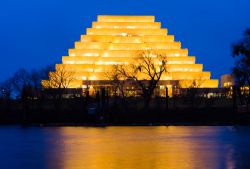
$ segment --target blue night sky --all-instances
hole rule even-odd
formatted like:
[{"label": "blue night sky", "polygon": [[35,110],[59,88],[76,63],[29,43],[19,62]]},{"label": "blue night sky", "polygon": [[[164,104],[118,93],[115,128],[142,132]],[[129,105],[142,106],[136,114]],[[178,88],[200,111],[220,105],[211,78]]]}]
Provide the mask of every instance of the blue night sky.
[{"label": "blue night sky", "polygon": [[176,40],[182,42],[182,48],[189,48],[189,55],[193,55],[197,57],[197,63],[204,63],[204,70],[212,71],[212,78],[218,78],[222,74],[229,73],[233,65],[233,60],[231,56],[231,44],[241,38],[244,30],[250,26],[250,0],[174,0],[170,1],[166,0],[94,0],[87,1],[83,0],[27,0],[23,1],[19,0],[7,0],[1,2],[0,9],[0,19],[1,23],[0,30],[1,34],[0,41],[1,58],[0,67],[0,80],[3,80],[11,76],[14,72],[20,68],[33,69],[39,69],[49,64],[61,62],[61,55],[67,55],[68,48],[73,48],[74,42],[80,40],[80,34],[84,34],[87,27],[91,27],[91,22],[96,20],[97,15],[101,14],[108,15],[156,15],[156,21],[161,21],[163,27],[168,28],[169,34],[174,34]]}]

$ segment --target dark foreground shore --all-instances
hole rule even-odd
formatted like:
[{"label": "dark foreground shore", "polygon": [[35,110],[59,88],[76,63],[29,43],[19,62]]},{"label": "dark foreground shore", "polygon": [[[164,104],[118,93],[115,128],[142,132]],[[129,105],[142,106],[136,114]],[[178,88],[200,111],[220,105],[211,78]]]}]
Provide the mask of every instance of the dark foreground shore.
[{"label": "dark foreground shore", "polygon": [[171,111],[165,112],[149,109],[151,110],[143,111],[119,112],[112,111],[101,114],[85,114],[81,112],[39,112],[25,112],[17,114],[13,113],[9,114],[1,113],[0,124],[5,125],[9,125],[14,124],[26,126],[93,126],[97,127],[112,126],[162,126],[175,125],[188,126],[203,125],[207,126],[230,125],[250,125],[250,114],[244,113],[240,113],[228,112],[221,110],[209,109],[211,110],[200,109],[202,110],[187,110],[180,112]]},{"label": "dark foreground shore", "polygon": [[215,98],[203,100],[199,99],[193,105],[187,100],[170,99],[168,104],[161,98],[152,100],[151,104],[147,107],[144,107],[141,101],[131,98],[125,101],[113,102],[109,101],[104,104],[91,100],[87,101],[81,98],[74,99],[56,100],[29,100],[25,102],[18,100],[5,102],[1,102],[0,107],[0,125],[9,125],[16,124],[26,126],[131,126],[178,125],[246,125],[250,125],[250,113],[238,111],[239,107],[236,109],[233,107],[232,100],[228,99],[219,99]]}]

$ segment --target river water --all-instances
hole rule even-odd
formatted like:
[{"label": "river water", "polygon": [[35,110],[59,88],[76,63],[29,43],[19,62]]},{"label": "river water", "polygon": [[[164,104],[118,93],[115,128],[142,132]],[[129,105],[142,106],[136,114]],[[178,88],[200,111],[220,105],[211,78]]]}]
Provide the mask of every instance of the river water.
[{"label": "river water", "polygon": [[250,127],[243,126],[237,127],[226,126],[218,127],[214,126],[210,127],[187,126],[135,127],[107,127],[103,128],[87,127],[44,127],[24,128],[13,126],[8,126],[4,127],[0,127],[0,169],[44,169],[42,168],[50,169],[250,169]]}]

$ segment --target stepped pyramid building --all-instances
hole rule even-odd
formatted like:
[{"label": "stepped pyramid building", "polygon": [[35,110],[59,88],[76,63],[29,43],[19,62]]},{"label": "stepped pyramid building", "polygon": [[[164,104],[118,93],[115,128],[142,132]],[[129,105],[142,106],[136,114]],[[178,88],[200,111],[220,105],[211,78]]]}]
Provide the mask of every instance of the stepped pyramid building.
[{"label": "stepped pyramid building", "polygon": [[[62,56],[62,64],[56,64],[56,71],[64,66],[65,71],[69,71],[74,72],[75,79],[70,82],[69,88],[85,88],[88,84],[88,87],[96,88],[107,85],[109,81],[105,75],[111,69],[113,65],[120,64],[127,64],[131,63],[138,50],[157,50],[163,52],[167,57],[167,73],[163,74],[159,84],[162,88],[165,86],[171,87],[177,81],[183,84],[192,84],[194,80],[203,80],[199,87],[206,88],[218,88],[218,80],[210,79],[211,73],[207,71],[203,71],[203,64],[195,64],[195,56],[188,56],[188,49],[181,49],[181,43],[174,41],[174,35],[167,35],[167,29],[161,28],[161,22],[155,22],[155,16],[104,16],[100,15],[97,21],[92,23],[92,28],[87,28],[86,35],[81,35],[81,40],[76,42],[75,43],[75,48],[69,49],[68,56]],[[42,83],[44,84],[49,81],[45,79]]]}]

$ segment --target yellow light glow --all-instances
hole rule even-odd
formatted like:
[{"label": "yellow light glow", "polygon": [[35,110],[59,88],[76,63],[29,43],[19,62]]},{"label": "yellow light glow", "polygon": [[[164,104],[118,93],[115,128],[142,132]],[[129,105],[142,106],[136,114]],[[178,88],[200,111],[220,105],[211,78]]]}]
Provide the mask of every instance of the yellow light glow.
[{"label": "yellow light glow", "polygon": [[66,64],[74,64],[76,62],[74,61],[66,61]]},{"label": "yellow light glow", "polygon": [[[83,90],[84,89],[87,89],[87,85],[82,85]],[[84,78],[84,80],[85,80],[85,79]]]},{"label": "yellow light glow", "polygon": [[103,65],[105,63],[103,61],[99,61],[95,63],[98,65]]},{"label": "yellow light glow", "polygon": [[96,80],[96,76],[94,75],[92,76],[91,77],[90,75],[89,80]]},{"label": "yellow light glow", "polygon": [[81,56],[91,56],[89,57],[94,56],[99,56],[99,54],[97,53],[83,53],[85,54],[81,54]]},{"label": "yellow light glow", "polygon": [[107,57],[108,55],[108,53],[106,52],[104,52],[103,57]]},{"label": "yellow light glow", "polygon": [[123,32],[122,34],[121,32],[121,36],[127,36],[128,34]]},{"label": "yellow light glow", "polygon": [[98,18],[98,22],[154,22],[155,18],[154,16],[111,16],[99,15]]},{"label": "yellow light glow", "polygon": [[[181,43],[174,41],[174,35],[167,35],[167,29],[161,28],[161,22],[155,22],[154,16],[98,16],[98,21],[92,23],[92,28],[87,28],[86,35],[81,35],[81,40],[75,43],[75,48],[69,49],[68,56],[63,56],[62,61],[62,65],[67,65],[65,70],[70,71],[74,70],[78,81],[74,82],[70,87],[82,86],[84,80],[107,80],[105,73],[111,71],[113,65],[126,65],[134,62],[134,59],[138,53],[138,51],[149,50],[156,50],[160,53],[168,57],[167,62],[167,68],[168,72],[163,74],[161,80],[179,80],[186,84],[191,82],[193,80],[201,78],[205,80],[205,81],[202,87],[218,87],[218,80],[210,79],[211,73],[203,70],[203,64],[195,64],[195,56],[188,56],[188,49],[181,48]],[[156,55],[152,55],[151,57],[156,57]],[[157,62],[157,64],[161,64],[161,62]],[[229,84],[223,84],[228,86]]]}]

